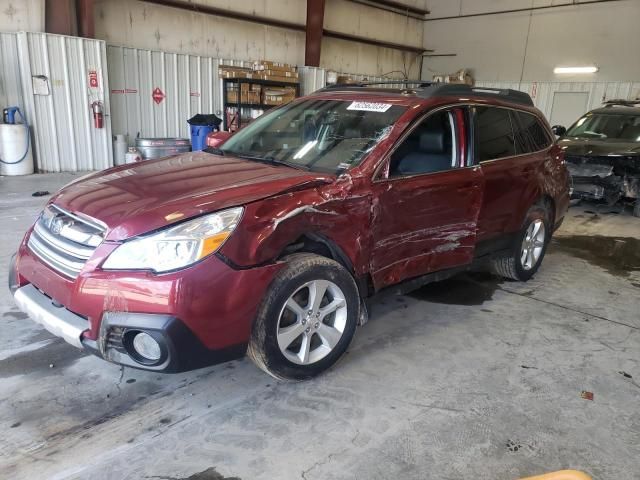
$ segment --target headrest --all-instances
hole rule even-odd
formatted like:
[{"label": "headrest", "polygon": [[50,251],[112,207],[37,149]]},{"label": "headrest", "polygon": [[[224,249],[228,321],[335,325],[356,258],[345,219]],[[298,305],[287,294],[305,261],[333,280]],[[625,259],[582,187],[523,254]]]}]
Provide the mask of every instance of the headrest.
[{"label": "headrest", "polygon": [[419,144],[421,153],[430,154],[440,154],[445,152],[444,141],[444,132],[441,130],[436,130],[434,131],[426,131],[420,134]]},{"label": "headrest", "polygon": [[361,133],[359,129],[349,128],[344,129],[344,133],[343,137],[348,139],[351,138],[361,138]]}]

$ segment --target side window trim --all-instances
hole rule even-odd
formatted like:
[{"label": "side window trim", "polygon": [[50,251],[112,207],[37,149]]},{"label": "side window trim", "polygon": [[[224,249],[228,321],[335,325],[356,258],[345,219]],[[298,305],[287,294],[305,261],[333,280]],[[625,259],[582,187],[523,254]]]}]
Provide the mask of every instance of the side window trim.
[{"label": "side window trim", "polygon": [[[452,170],[471,167],[476,165],[469,165],[465,167],[455,166],[448,170],[444,170],[436,172],[427,172],[415,174],[398,176],[390,176],[390,168],[391,158],[394,153],[420,125],[432,115],[445,111],[451,114],[454,110],[458,109],[469,112],[471,106],[467,104],[458,104],[454,105],[448,105],[430,110],[420,115],[411,123],[397,140],[389,151],[385,153],[383,158],[375,169],[372,178],[373,183],[391,180],[397,180],[440,173]],[[468,113],[464,118],[463,127],[468,140],[469,137],[470,119]],[[452,132],[454,145],[458,143],[458,127],[457,124]],[[456,148],[453,152],[456,156],[459,164],[459,153]],[[467,139],[467,145],[469,144]]]}]

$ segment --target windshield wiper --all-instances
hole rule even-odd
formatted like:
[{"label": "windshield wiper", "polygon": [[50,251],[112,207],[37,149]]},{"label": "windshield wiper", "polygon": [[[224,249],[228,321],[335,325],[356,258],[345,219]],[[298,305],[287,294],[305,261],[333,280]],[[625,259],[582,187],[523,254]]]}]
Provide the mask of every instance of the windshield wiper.
[{"label": "windshield wiper", "polygon": [[224,152],[222,149],[215,147],[207,147],[204,151],[208,153],[215,154],[215,155],[224,156]]},{"label": "windshield wiper", "polygon": [[287,166],[291,168],[308,171],[309,167],[299,164],[278,159],[274,157],[269,155],[263,156],[259,156],[233,152],[227,152],[241,158],[249,160],[257,161],[263,163],[267,163],[273,165],[282,165]]}]

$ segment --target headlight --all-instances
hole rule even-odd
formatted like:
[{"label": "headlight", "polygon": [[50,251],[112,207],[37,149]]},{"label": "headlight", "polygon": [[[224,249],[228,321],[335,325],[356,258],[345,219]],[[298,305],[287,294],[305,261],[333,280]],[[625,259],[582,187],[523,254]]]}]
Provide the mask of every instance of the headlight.
[{"label": "headlight", "polygon": [[231,234],[240,220],[243,210],[241,206],[194,219],[166,229],[155,234],[125,242],[113,251],[103,264],[103,269],[130,270],[142,269],[154,271],[160,273],[186,267],[217,251]]}]

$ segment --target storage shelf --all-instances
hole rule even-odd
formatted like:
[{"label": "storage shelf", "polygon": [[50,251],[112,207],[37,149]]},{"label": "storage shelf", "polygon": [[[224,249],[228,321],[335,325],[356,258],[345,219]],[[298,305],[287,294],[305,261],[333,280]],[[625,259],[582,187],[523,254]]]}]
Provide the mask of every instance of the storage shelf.
[{"label": "storage shelf", "polygon": [[242,125],[242,116],[241,109],[255,109],[267,110],[279,105],[270,105],[259,103],[255,103],[235,101],[231,102],[228,99],[228,84],[237,85],[238,98],[241,96],[241,84],[258,85],[269,87],[290,88],[294,88],[296,93],[296,97],[300,97],[300,83],[283,82],[259,79],[237,78],[222,78],[223,94],[223,129],[228,131],[229,127],[227,117],[227,108],[233,108],[240,109],[236,113],[238,126]]}]

